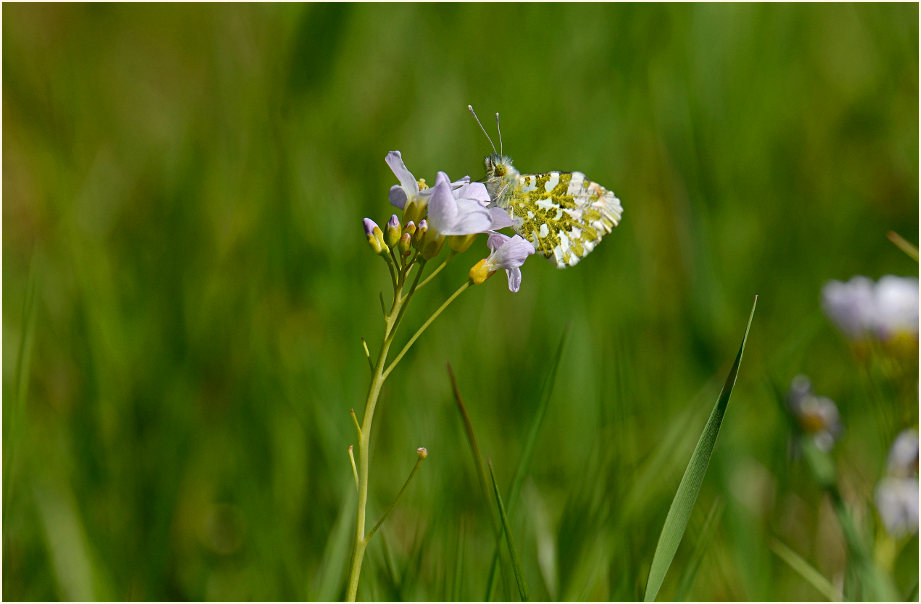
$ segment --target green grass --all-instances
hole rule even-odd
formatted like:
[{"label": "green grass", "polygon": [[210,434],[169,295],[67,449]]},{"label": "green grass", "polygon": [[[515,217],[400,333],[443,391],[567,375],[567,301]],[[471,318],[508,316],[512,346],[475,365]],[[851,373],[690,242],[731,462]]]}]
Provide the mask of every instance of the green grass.
[{"label": "green grass", "polygon": [[[802,460],[789,458],[790,429],[775,396],[799,372],[838,404],[847,431],[833,452],[841,494],[872,554],[879,528],[871,497],[896,431],[917,424],[917,347],[898,376],[879,364],[862,364],[820,312],[819,291],[826,280],[918,274],[918,264],[886,238],[889,230],[918,243],[918,5],[3,5],[3,587],[3,599],[290,600],[343,598],[354,516],[354,483],[346,448],[356,438],[348,409],[361,407],[370,380],[361,338],[375,351],[382,337],[378,292],[390,287],[386,269],[367,249],[360,218],[386,222],[392,175],[382,158],[397,148],[414,174],[433,183],[436,171],[481,178],[488,144],[465,108],[501,113],[504,148],[521,171],[579,170],[616,192],[624,205],[623,223],[580,265],[562,272],[537,257],[524,264],[521,292],[509,294],[501,274],[463,293],[410,350],[386,382],[374,427],[368,517],[378,519],[401,486],[416,447],[428,447],[425,464],[368,548],[358,596],[367,599],[482,599],[497,541],[490,500],[485,499],[443,364],[451,363],[483,457],[491,460],[531,599],[642,600],[662,523],[731,360],[754,293],[760,300],[730,409],[659,599],[789,600],[816,599],[821,577],[848,597],[847,547],[832,504]],[[487,248],[479,240],[412,300],[404,338],[459,286]],[[896,542],[890,576],[903,598],[918,588],[918,541]],[[506,558],[497,574],[496,599],[519,598],[513,567]],[[549,402],[541,403],[542,387],[566,325],[570,329]],[[533,446],[525,476],[515,476],[524,451]]]}]

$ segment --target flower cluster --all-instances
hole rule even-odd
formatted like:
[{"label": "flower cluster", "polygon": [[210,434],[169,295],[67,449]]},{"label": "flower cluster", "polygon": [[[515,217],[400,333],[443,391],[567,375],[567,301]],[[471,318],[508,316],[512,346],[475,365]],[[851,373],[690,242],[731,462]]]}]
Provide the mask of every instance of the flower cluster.
[{"label": "flower cluster", "polygon": [[826,314],[849,339],[856,341],[873,337],[884,342],[900,337],[918,339],[919,301],[919,280],[915,277],[900,277],[889,275],[883,277],[876,283],[864,276],[855,276],[849,282],[831,281],[822,288],[822,304]]},{"label": "flower cluster", "polygon": [[801,430],[812,439],[817,448],[825,452],[829,451],[843,432],[843,428],[837,407],[831,399],[813,394],[811,382],[806,376],[798,375],[793,379],[787,395],[787,405]]},{"label": "flower cluster", "polygon": [[919,487],[918,476],[919,438],[917,430],[909,429],[899,433],[891,448],[887,460],[886,473],[876,487],[875,500],[882,522],[888,533],[897,538],[918,532],[919,522]]},{"label": "flower cluster", "polygon": [[404,227],[396,215],[391,217],[384,230],[367,217],[363,220],[368,243],[377,254],[389,254],[394,251],[392,258],[411,263],[415,258],[412,254],[413,250],[426,261],[438,255],[446,241],[453,252],[458,253],[468,249],[479,233],[489,233],[487,244],[491,254],[471,268],[470,275],[471,283],[478,284],[500,269],[506,269],[510,291],[517,292],[521,282],[521,265],[535,251],[533,246],[519,236],[509,237],[496,232],[498,229],[513,226],[514,222],[506,211],[492,203],[486,188],[482,183],[470,181],[468,175],[453,183],[445,172],[438,171],[433,187],[428,187],[423,179],[417,180],[405,165],[399,151],[392,151],[384,158],[400,184],[391,186],[389,195],[390,203],[403,212]]}]

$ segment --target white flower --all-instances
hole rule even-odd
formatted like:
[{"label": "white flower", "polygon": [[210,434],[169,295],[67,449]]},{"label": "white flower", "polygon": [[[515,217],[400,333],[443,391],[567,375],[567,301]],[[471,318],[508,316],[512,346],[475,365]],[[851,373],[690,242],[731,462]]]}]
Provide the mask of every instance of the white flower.
[{"label": "white flower", "polygon": [[919,519],[919,498],[918,463],[919,446],[918,433],[915,429],[905,429],[897,436],[888,454],[886,470],[886,476],[878,483],[875,494],[875,502],[886,531],[896,538],[917,532]]},{"label": "white flower", "polygon": [[887,460],[887,475],[897,477],[909,477],[918,473],[919,449],[919,435],[915,429],[905,429],[897,436],[889,452]]},{"label": "white flower", "polygon": [[818,448],[823,451],[828,452],[843,432],[843,427],[837,407],[833,401],[827,397],[814,395],[811,384],[807,377],[798,374],[793,380],[787,395],[788,406],[803,432],[811,437]]},{"label": "white flower", "polygon": [[891,535],[897,538],[918,532],[919,514],[919,483],[917,478],[899,478],[887,477],[880,481],[875,491],[875,502],[884,526]]},{"label": "white flower", "polygon": [[867,337],[875,337],[885,341],[899,335],[907,335],[918,339],[918,320],[919,286],[917,277],[898,277],[889,275],[881,278],[877,284],[865,276],[855,276],[848,282],[830,281],[822,288],[822,304],[826,313],[844,334],[854,341]]}]

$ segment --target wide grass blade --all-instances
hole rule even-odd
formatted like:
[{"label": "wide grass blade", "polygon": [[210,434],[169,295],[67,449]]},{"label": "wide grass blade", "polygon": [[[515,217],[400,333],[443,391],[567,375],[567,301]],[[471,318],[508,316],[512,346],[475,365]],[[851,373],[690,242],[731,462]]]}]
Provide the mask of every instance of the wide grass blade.
[{"label": "wide grass blade", "polygon": [[705,554],[714,536],[725,506],[721,500],[717,499],[712,506],[705,521],[693,552],[679,582],[675,597],[675,601],[686,601],[688,592],[692,587]]},{"label": "wide grass blade", "polygon": [[509,526],[506,512],[495,477],[491,461],[488,462],[490,477],[506,540],[520,596],[523,602],[529,600],[528,592],[521,569],[520,560],[514,545]]},{"label": "wide grass blade", "polygon": [[671,505],[661,532],[653,558],[647,581],[644,601],[654,601],[657,595],[683,536],[711,457],[738,372],[757,302],[756,296],[739,350],[728,376],[689,462]]}]

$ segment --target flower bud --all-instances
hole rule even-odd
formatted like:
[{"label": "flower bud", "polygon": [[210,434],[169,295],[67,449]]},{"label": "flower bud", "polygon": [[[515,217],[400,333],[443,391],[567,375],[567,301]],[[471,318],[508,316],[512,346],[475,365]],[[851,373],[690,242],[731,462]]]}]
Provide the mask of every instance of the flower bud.
[{"label": "flower bud", "polygon": [[383,239],[383,234],[379,226],[375,222],[368,218],[364,218],[363,223],[367,238],[369,244],[376,254],[380,254],[387,248]]},{"label": "flower bud", "polygon": [[401,227],[399,219],[396,215],[392,215],[386,226],[386,241],[389,247],[393,247],[399,240],[401,232]]},{"label": "flower bud", "polygon": [[487,259],[482,259],[471,268],[468,274],[469,279],[471,280],[473,284],[481,284],[492,275],[496,271],[488,269],[487,263]]},{"label": "flower bud", "polygon": [[413,235],[414,243],[421,243],[423,240],[428,230],[428,225],[427,220],[423,219],[418,225],[417,229]]},{"label": "flower bud", "polygon": [[408,233],[411,237],[415,233],[417,228],[414,222],[410,221],[403,228],[403,233]]},{"label": "flower bud", "polygon": [[412,239],[409,233],[404,233],[399,240],[399,249],[402,255],[407,256],[410,252],[412,245]]},{"label": "flower bud", "polygon": [[428,454],[428,450],[424,447],[420,447],[417,449],[417,453],[419,457],[419,458],[423,459],[427,458]]},{"label": "flower bud", "polygon": [[465,251],[470,247],[477,237],[478,233],[463,235],[456,235],[448,236],[447,240],[450,248],[457,253],[461,253]]}]

